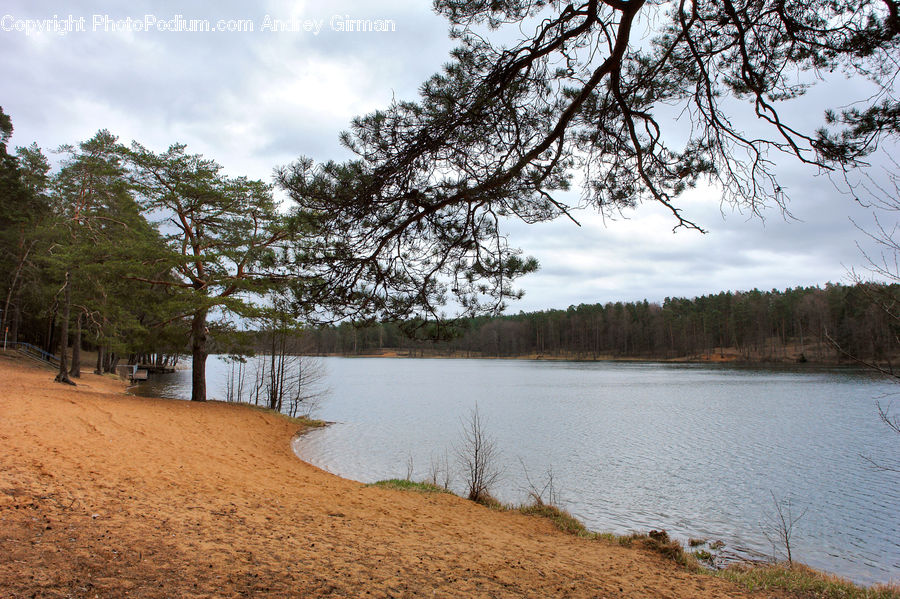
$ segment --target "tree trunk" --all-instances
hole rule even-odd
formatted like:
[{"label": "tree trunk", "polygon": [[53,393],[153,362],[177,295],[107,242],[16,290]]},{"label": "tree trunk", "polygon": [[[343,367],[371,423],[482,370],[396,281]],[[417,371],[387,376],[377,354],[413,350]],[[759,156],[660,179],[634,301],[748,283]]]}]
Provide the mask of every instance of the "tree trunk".
[{"label": "tree trunk", "polygon": [[272,338],[270,361],[271,359],[269,401],[269,408],[276,411],[280,411],[281,398],[280,383],[281,370],[279,369],[278,358],[278,344],[279,332],[273,327],[271,334]]},{"label": "tree trunk", "polygon": [[206,326],[207,309],[203,308],[194,313],[192,321],[191,332],[192,366],[192,401],[206,401],[206,387],[205,372],[206,360],[208,356],[207,349],[208,330]]},{"label": "tree trunk", "polygon": [[58,306],[54,305],[49,316],[46,336],[44,350],[52,354],[56,345],[54,334],[55,328],[55,323],[57,314]]},{"label": "tree trunk", "polygon": [[97,345],[97,357],[96,366],[93,374],[99,375],[103,375],[103,363],[104,347],[101,345]]},{"label": "tree trunk", "polygon": [[73,342],[72,363],[69,373],[70,376],[76,378],[80,378],[81,366],[81,359],[80,355],[82,335],[82,314],[79,312],[76,322],[75,338]]},{"label": "tree trunk", "polygon": [[8,290],[3,311],[2,310],[3,327],[4,333],[10,325],[9,312],[12,299],[18,289],[18,282],[23,268],[28,258],[30,252],[36,242],[32,241],[17,264],[14,274]]},{"label": "tree trunk", "polygon": [[67,271],[65,275],[64,296],[64,303],[61,318],[60,347],[59,356],[59,371],[54,381],[71,385],[76,385],[70,379],[68,373],[68,348],[69,324],[71,300],[69,274]]},{"label": "tree trunk", "polygon": [[21,294],[19,294],[16,300],[13,308],[14,312],[12,320],[12,324],[9,333],[9,342],[15,345],[18,341],[18,333],[21,320]]}]

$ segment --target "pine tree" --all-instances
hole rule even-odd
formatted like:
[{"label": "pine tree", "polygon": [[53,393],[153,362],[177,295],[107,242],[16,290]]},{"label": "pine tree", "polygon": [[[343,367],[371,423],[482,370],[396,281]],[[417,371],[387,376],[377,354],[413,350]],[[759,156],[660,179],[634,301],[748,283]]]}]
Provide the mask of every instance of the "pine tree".
[{"label": "pine tree", "polygon": [[[702,228],[679,208],[679,195],[703,180],[717,186],[723,201],[755,214],[768,204],[787,207],[784,188],[776,178],[775,163],[788,158],[824,171],[855,167],[885,139],[900,132],[895,88],[899,65],[900,19],[896,0],[784,2],[780,0],[726,0],[662,1],[582,0],[572,3],[553,0],[436,0],[435,9],[448,18],[460,43],[443,71],[424,82],[418,101],[396,101],[385,109],[356,119],[341,140],[357,157],[349,162],[317,164],[305,157],[280,171],[279,181],[319,227],[314,246],[306,247],[307,268],[319,277],[319,298],[336,297],[333,310],[354,316],[440,317],[440,307],[452,299],[467,314],[502,310],[505,298],[519,296],[510,282],[537,266],[508,244],[502,229],[507,218],[533,223],[573,216],[572,209],[587,206],[611,215],[649,200],[670,210],[675,227]],[[851,110],[825,112],[820,130],[808,130],[788,120],[784,107],[833,71],[845,72],[869,87]],[[561,200],[573,183],[582,188],[581,202],[572,207]],[[840,98],[845,106],[857,98]]]},{"label": "pine tree", "polygon": [[295,234],[292,221],[279,213],[268,184],[242,177],[232,178],[223,175],[221,166],[212,160],[186,153],[184,145],[173,145],[165,153],[157,154],[135,143],[129,153],[144,212],[157,215],[167,250],[164,262],[173,277],[135,277],[139,280],[175,291],[186,307],[169,320],[190,319],[190,343],[192,359],[192,401],[206,400],[205,362],[209,355],[210,321],[223,325],[231,315],[240,318],[258,316],[261,308],[253,300],[288,284],[289,243]]}]

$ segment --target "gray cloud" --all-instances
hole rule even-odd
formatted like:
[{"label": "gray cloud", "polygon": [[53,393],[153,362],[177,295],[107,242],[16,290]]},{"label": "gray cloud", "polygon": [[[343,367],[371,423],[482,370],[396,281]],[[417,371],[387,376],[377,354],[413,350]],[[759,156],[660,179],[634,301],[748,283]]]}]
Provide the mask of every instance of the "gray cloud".
[{"label": "gray cloud", "polygon": [[[346,0],[324,3],[271,0],[255,5],[234,1],[211,3],[190,0],[119,3],[93,0],[72,8],[70,2],[6,1],[0,15],[26,20],[85,16],[89,28],[94,14],[116,18],[154,16],[160,19],[252,19],[257,29],[253,33],[97,32],[28,36],[20,32],[0,32],[0,79],[5,83],[1,103],[16,124],[15,145],[37,142],[46,149],[88,138],[99,128],[108,128],[125,141],[135,139],[157,150],[177,141],[222,163],[230,173],[268,179],[273,169],[303,154],[322,160],[348,157],[337,138],[355,116],[387,105],[393,98],[413,99],[421,82],[445,62],[454,43],[446,37],[447,24],[423,2]],[[720,206],[715,189],[695,189],[680,202],[688,216],[709,230],[705,236],[688,230],[672,233],[673,219],[660,206],[646,205],[607,221],[588,211],[578,213],[582,228],[565,220],[539,225],[509,223],[510,243],[541,260],[543,270],[520,281],[528,294],[512,311],[621,300],[661,300],[667,296],[694,296],[726,289],[777,288],[842,280],[848,268],[863,262],[854,243],[864,237],[848,220],[871,223],[871,211],[858,205],[825,178],[785,162],[781,180],[793,197],[789,209],[796,219],[785,219],[777,209],[766,210],[764,221]],[[398,29],[390,34],[333,32],[327,22],[335,14],[358,19],[392,19]],[[321,34],[258,31],[266,14],[273,18],[325,21]],[[856,82],[837,79],[816,93],[816,99],[865,95],[866,90]],[[796,112],[810,129],[818,124],[822,110]]]}]

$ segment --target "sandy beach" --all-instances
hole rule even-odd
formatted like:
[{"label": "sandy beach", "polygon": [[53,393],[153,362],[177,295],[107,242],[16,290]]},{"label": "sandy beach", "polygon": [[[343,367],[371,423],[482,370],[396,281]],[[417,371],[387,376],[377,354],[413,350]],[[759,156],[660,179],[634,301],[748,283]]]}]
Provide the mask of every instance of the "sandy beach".
[{"label": "sandy beach", "polygon": [[298,425],[282,417],[243,406],[131,397],[117,379],[85,374],[76,388],[52,383],[53,372],[4,353],[0,363],[0,597],[563,597],[723,598],[753,596],[723,580],[687,571],[649,551],[566,535],[544,519],[513,512],[497,512],[455,496],[385,490],[342,479],[304,463],[292,453],[290,444]]}]

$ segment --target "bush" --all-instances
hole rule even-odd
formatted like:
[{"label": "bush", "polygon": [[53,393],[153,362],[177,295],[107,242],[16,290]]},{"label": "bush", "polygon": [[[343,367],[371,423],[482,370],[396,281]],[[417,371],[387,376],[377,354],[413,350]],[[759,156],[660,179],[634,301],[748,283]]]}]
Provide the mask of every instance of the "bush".
[{"label": "bush", "polygon": [[500,479],[500,472],[497,465],[499,452],[493,439],[485,431],[477,406],[470,411],[468,419],[462,423],[463,427],[463,440],[461,445],[456,448],[456,453],[463,471],[464,481],[466,485],[468,499],[490,506],[500,503],[490,496],[490,488]]}]

